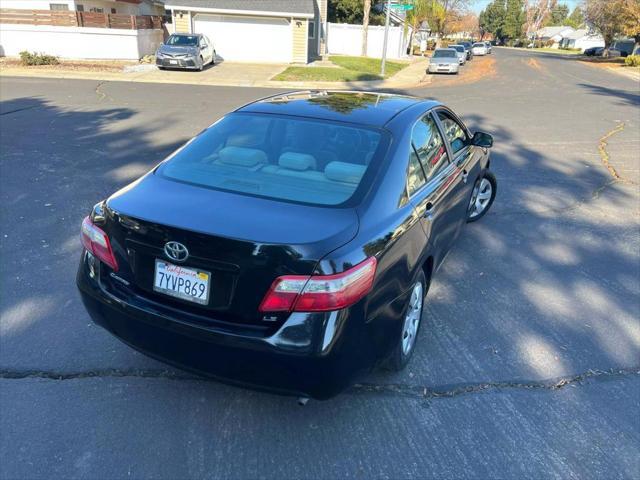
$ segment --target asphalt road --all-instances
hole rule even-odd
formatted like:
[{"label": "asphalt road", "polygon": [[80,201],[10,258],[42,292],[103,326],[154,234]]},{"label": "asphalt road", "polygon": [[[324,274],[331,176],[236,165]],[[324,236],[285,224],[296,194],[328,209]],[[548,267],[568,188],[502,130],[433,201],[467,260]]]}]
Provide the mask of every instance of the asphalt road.
[{"label": "asphalt road", "polygon": [[291,399],[231,387],[187,375],[138,354],[90,322],[75,291],[74,276],[80,250],[79,225],[93,204],[149,169],[164,156],[233,107],[273,92],[259,89],[14,78],[0,77],[0,478],[417,478],[640,478],[640,86],[632,80],[562,57],[494,49],[495,73],[475,84],[438,76],[429,88],[411,93],[436,98],[455,108],[473,129],[489,131],[496,139],[491,163],[500,187],[491,213],[465,231],[434,280],[415,357],[401,374],[373,372],[347,393],[327,402],[311,402],[302,409]]}]

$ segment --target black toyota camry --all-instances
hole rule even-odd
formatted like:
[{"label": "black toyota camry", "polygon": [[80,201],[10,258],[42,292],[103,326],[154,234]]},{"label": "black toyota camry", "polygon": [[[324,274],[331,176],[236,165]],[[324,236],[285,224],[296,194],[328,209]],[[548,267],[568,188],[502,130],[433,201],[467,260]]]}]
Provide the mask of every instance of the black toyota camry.
[{"label": "black toyota camry", "polygon": [[144,176],[96,205],[82,223],[82,254],[76,281],[84,303],[94,321],[134,348],[170,364],[233,383],[301,397],[329,398],[349,386],[355,375],[383,362],[392,369],[403,369],[414,350],[430,281],[465,224],[485,215],[496,195],[496,182],[488,167],[492,136],[481,132],[471,133],[451,110],[435,101],[405,96],[358,92],[307,91],[275,95],[239,108],[211,125]]}]

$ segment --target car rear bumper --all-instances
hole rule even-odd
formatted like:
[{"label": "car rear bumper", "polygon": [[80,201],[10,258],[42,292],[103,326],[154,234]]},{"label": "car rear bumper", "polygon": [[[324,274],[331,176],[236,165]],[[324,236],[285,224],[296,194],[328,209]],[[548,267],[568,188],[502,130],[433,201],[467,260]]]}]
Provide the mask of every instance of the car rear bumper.
[{"label": "car rear bumper", "polygon": [[357,373],[370,367],[376,360],[368,339],[360,304],[338,312],[314,313],[294,313],[274,332],[263,334],[252,332],[232,331],[195,324],[175,313],[165,311],[139,297],[122,298],[118,293],[107,291],[103,282],[89,275],[83,253],[76,280],[84,305],[95,323],[103,327],[125,343],[149,356],[175,366],[229,383],[276,393],[324,399],[330,398],[348,387]]},{"label": "car rear bumper", "polygon": [[198,69],[199,65],[198,61],[194,57],[188,58],[162,58],[156,57],[156,65],[160,67],[166,68],[187,69]]}]

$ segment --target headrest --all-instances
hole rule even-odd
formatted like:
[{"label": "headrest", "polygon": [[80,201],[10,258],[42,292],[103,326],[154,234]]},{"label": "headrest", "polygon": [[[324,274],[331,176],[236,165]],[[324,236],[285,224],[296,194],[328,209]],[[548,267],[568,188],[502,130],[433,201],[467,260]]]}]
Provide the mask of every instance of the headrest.
[{"label": "headrest", "polygon": [[326,177],[330,180],[340,182],[355,184],[359,183],[367,168],[365,165],[361,165],[343,162],[335,161],[328,164],[327,165],[324,172]]},{"label": "headrest", "polygon": [[267,163],[267,157],[264,151],[255,149],[240,147],[230,146],[220,150],[219,155],[220,162],[229,165],[252,167],[263,163]]},{"label": "headrest", "polygon": [[303,171],[311,169],[316,170],[316,159],[312,155],[294,152],[284,152],[279,158],[278,163],[280,167],[292,170]]}]

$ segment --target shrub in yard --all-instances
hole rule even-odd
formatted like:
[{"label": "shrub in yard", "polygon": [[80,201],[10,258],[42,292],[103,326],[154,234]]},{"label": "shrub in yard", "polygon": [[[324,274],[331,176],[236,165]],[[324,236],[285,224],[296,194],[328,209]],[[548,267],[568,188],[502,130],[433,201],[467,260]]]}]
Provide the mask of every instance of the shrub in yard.
[{"label": "shrub in yard", "polygon": [[628,55],[625,59],[625,65],[635,67],[640,67],[640,55]]},{"label": "shrub in yard", "polygon": [[59,63],[58,57],[42,53],[23,51],[20,52],[20,56],[22,64],[26,66],[45,65],[55,65]]}]

